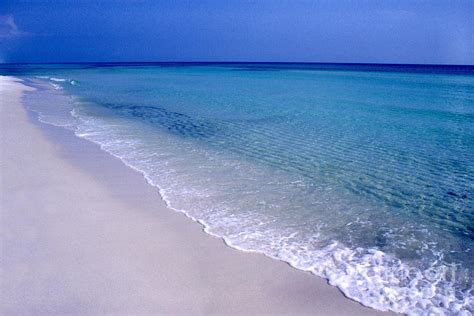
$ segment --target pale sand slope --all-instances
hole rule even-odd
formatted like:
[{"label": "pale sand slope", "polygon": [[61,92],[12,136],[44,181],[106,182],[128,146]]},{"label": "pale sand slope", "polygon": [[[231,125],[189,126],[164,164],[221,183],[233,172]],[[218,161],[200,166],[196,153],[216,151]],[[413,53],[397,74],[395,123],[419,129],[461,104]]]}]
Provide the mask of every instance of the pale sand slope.
[{"label": "pale sand slope", "polygon": [[21,93],[28,88],[10,77],[0,77],[1,135],[1,292],[0,315],[38,314],[135,314],[158,313],[187,314],[191,313],[246,314],[268,313],[296,314],[300,313],[346,315],[378,313],[346,298],[337,290],[316,276],[293,269],[286,264],[258,254],[240,252],[224,245],[223,241],[202,232],[202,227],[184,216],[166,208],[156,189],[146,183],[143,177],[91,143],[76,137],[70,132],[36,122],[34,115],[26,112],[20,101]]}]

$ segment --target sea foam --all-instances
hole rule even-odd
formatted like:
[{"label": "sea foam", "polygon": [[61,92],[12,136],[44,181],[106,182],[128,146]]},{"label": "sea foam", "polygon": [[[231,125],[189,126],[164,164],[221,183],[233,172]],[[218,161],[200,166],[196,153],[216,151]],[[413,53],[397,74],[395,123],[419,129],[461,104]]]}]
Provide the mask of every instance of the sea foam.
[{"label": "sea foam", "polygon": [[[213,188],[210,183],[218,180],[219,175],[233,170],[245,170],[248,176],[243,179],[236,174],[231,175],[235,185],[226,184],[225,190],[236,191],[236,198],[246,199],[238,193],[251,190],[247,179],[270,178],[280,185],[285,185],[285,179],[278,173],[254,172],[255,166],[215,153],[181,145],[193,153],[192,158],[198,161],[197,168],[208,169],[209,173],[197,174],[182,165],[181,155],[172,149],[180,140],[158,137],[156,131],[138,126],[142,137],[127,133],[128,120],[115,119],[111,121],[99,120],[76,108],[71,114],[80,121],[76,131],[76,135],[99,144],[101,148],[121,159],[125,164],[142,173],[150,184],[156,186],[169,207],[184,214],[203,225],[207,233],[223,238],[228,246],[245,251],[259,252],[276,259],[285,261],[297,269],[308,271],[327,279],[331,285],[337,286],[346,296],[376,309],[418,315],[431,315],[455,313],[461,315],[469,315],[474,299],[468,290],[459,288],[455,283],[456,273],[464,273],[457,266],[444,264],[441,253],[437,255],[437,260],[424,269],[405,263],[395,256],[376,249],[350,248],[339,242],[325,239],[316,229],[304,235],[297,229],[270,225],[274,220],[271,215],[248,211],[242,213],[242,208],[252,203],[225,202],[221,199],[230,199],[217,188]],[[221,169],[212,164],[204,164],[208,157],[219,157],[220,164],[229,166]],[[436,250],[427,237],[425,246],[435,254]],[[252,199],[265,199],[263,191],[261,196],[250,195]],[[199,181],[199,177],[206,177],[211,181]],[[210,203],[203,203],[201,199],[207,199]],[[145,135],[151,136],[155,140],[147,139]],[[194,181],[189,177],[197,177]]]},{"label": "sea foam", "polygon": [[[286,261],[295,268],[311,272],[326,279],[349,297],[373,308],[417,315],[457,314],[470,315],[474,308],[472,281],[469,269],[456,256],[468,256],[469,246],[454,236],[405,214],[399,214],[377,203],[371,203],[340,190],[331,181],[318,183],[307,175],[308,157],[290,156],[294,151],[302,155],[317,146],[316,142],[275,130],[260,129],[260,125],[288,123],[286,116],[274,116],[270,119],[241,122],[233,119],[224,125],[164,109],[137,105],[111,105],[84,102],[76,98],[72,99],[57,91],[56,96],[64,96],[61,100],[34,107],[41,121],[71,129],[77,136],[99,144],[102,149],[121,159],[128,166],[142,173],[150,184],[157,187],[168,206],[202,224],[207,233],[223,238],[229,246],[245,251],[259,252],[276,259]],[[344,143],[337,142],[330,146],[317,148],[335,153],[344,152]],[[366,147],[378,153],[382,151],[368,143]],[[50,104],[64,104],[61,111]],[[395,190],[398,201],[403,201],[403,196]],[[407,159],[407,165],[413,162],[401,155],[395,159]],[[430,177],[428,173],[419,173],[417,177]],[[372,159],[392,159],[381,155]],[[283,148],[280,139],[289,142]],[[397,177],[405,176],[401,168]],[[229,150],[221,150],[220,146],[228,146]],[[345,148],[345,156],[353,153]],[[366,159],[362,156],[352,155],[357,159]],[[417,164],[426,163],[419,158]],[[339,173],[326,173],[330,177]],[[449,168],[448,163],[439,168]],[[324,145],[324,139],[317,140]],[[292,158],[283,161],[281,157]],[[346,178],[351,170],[346,170]]]}]

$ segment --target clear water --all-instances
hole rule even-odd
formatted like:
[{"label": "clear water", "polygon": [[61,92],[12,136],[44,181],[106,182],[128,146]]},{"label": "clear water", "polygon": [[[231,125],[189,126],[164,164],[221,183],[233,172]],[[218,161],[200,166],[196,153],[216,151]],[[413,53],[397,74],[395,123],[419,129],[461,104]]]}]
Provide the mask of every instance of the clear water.
[{"label": "clear water", "polygon": [[243,250],[260,252],[326,278],[347,296],[373,308],[413,314],[470,314],[474,312],[473,266],[474,262],[474,68],[405,66],[224,64],[83,65],[57,65],[11,66],[0,71],[22,76],[40,90],[27,96],[27,102],[43,121],[75,130],[76,135],[100,144],[103,149],[119,157],[128,165],[142,172],[150,184],[157,186],[168,205],[205,225],[208,233],[224,238],[228,245]]}]

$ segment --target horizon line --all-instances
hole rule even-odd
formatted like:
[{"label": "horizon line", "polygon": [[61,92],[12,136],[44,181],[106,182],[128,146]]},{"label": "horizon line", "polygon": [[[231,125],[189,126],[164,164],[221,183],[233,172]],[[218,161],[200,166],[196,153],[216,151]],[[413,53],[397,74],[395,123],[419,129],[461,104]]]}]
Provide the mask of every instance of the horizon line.
[{"label": "horizon line", "polygon": [[474,67],[474,64],[434,64],[426,63],[428,64],[408,63],[373,63],[351,62],[303,62],[259,61],[81,61],[77,62],[71,61],[66,62],[12,62],[0,63],[0,65],[25,65],[32,64],[30,65],[41,64],[303,64],[326,65],[372,65],[395,66],[455,66]]}]

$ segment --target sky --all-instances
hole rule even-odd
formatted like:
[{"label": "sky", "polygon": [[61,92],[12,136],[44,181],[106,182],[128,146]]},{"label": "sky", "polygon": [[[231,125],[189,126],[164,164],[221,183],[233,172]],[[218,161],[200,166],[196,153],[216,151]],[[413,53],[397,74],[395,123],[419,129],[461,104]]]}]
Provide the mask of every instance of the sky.
[{"label": "sky", "polygon": [[14,0],[0,0],[0,62],[110,62],[197,61],[302,62],[449,64],[474,64],[474,0],[408,0],[349,1],[341,0],[318,1],[288,0],[233,0],[206,0],[184,1],[177,0],[133,1],[91,1],[45,0],[30,1]]}]

